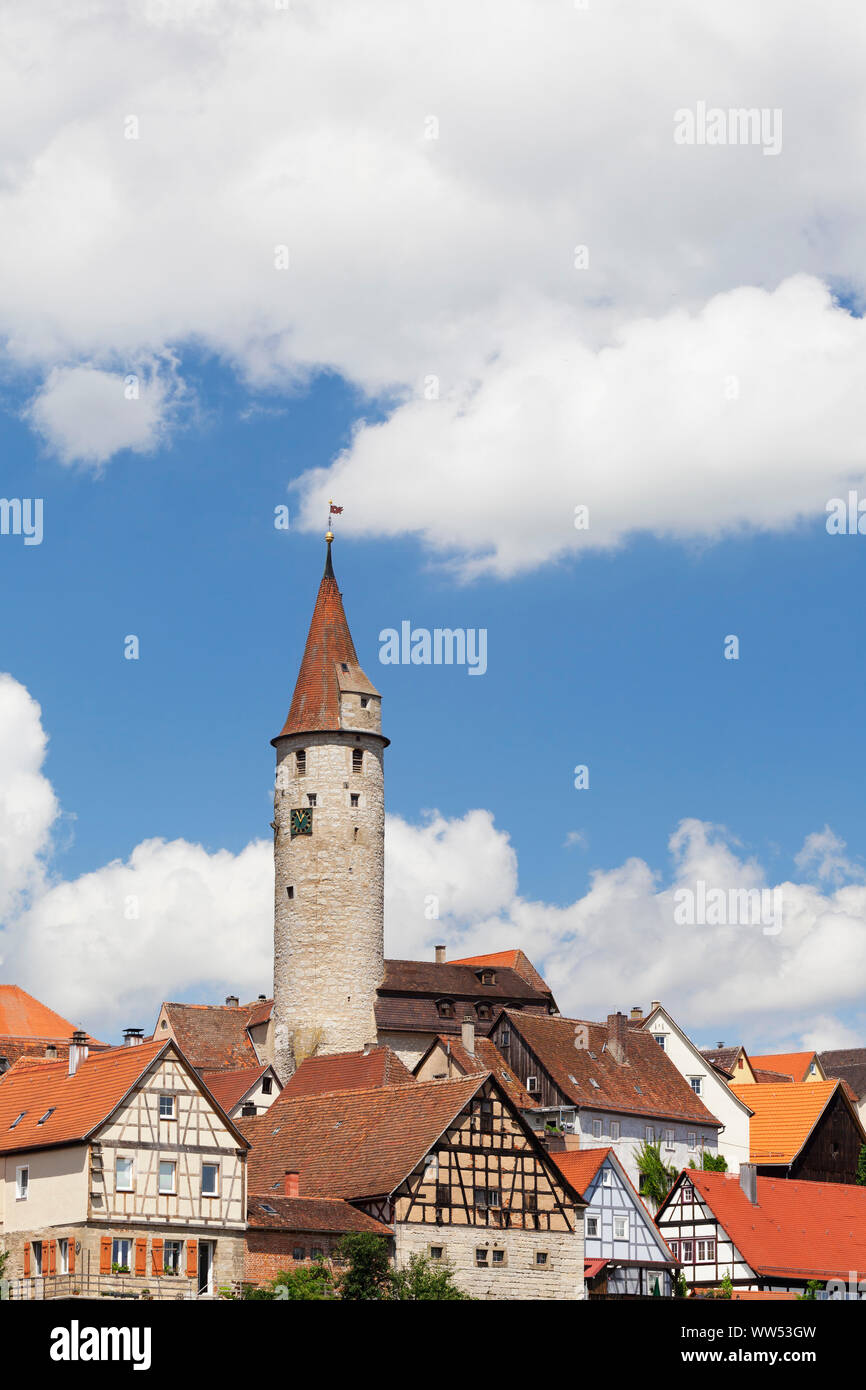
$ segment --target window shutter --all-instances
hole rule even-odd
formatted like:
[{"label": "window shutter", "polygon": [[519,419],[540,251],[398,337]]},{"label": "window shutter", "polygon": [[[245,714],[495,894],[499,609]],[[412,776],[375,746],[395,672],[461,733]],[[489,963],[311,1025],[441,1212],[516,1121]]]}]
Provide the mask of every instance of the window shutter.
[{"label": "window shutter", "polygon": [[187,1243],[187,1277],[192,1278],[197,1277],[198,1270],[197,1263],[197,1241],[190,1239]]},{"label": "window shutter", "polygon": [[30,1277],[31,1259],[31,1251],[29,1242],[25,1244],[24,1250],[23,1271],[25,1279]]},{"label": "window shutter", "polygon": [[48,1275],[53,1277],[56,1273],[56,1239],[51,1239],[48,1244]]},{"label": "window shutter", "polygon": [[73,1274],[75,1271],[75,1238],[73,1234],[68,1240],[68,1270],[69,1274]]},{"label": "window shutter", "polygon": [[164,1270],[163,1239],[159,1238],[153,1238],[152,1243],[152,1272],[153,1276],[158,1277],[162,1275]]},{"label": "window shutter", "polygon": [[103,1236],[100,1240],[100,1274],[109,1274],[111,1271],[111,1237],[107,1236]]},{"label": "window shutter", "polygon": [[147,1242],[146,1238],[138,1238],[135,1242],[135,1260],[134,1269],[137,1276],[146,1276],[146,1262]]}]

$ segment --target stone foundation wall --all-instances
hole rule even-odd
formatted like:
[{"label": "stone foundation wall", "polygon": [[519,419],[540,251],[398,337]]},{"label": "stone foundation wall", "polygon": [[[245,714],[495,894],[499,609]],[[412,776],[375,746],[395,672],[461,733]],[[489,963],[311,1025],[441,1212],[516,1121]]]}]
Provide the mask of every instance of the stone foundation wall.
[{"label": "stone foundation wall", "polygon": [[[431,1246],[440,1246],[453,1268],[455,1281],[463,1291],[478,1299],[503,1300],[576,1300],[585,1298],[583,1271],[584,1250],[583,1227],[581,1221],[576,1232],[491,1231],[487,1228],[461,1228],[403,1223],[397,1225],[395,1261],[399,1267],[407,1263],[412,1253],[429,1254]],[[486,1268],[476,1265],[476,1250],[488,1250]],[[504,1251],[504,1262],[493,1264],[493,1251]],[[542,1266],[537,1264],[537,1252],[546,1252],[548,1261]]]}]

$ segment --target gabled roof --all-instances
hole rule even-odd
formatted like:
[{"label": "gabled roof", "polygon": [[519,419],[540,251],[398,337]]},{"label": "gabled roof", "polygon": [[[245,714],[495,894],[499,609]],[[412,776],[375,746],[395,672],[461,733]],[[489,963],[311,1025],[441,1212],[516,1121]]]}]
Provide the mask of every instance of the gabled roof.
[{"label": "gabled roof", "polygon": [[[494,967],[495,983],[483,985],[479,977],[482,967],[459,963],[440,963],[427,961],[385,960],[384,979],[378,990],[375,1008],[376,1023],[380,1031],[419,1031],[431,1033],[459,1033],[464,1012],[472,1013],[477,1032],[487,1035],[499,1008],[512,1004],[546,1014],[557,1005],[546,984],[540,990],[509,966]],[[452,1018],[440,1016],[437,1005],[443,999],[455,1003]],[[477,1005],[489,1005],[489,1017],[485,1019],[477,1013]]]},{"label": "gabled roof", "polygon": [[[506,1015],[512,1028],[519,1033],[568,1102],[582,1108],[694,1122],[705,1127],[721,1128],[720,1122],[713,1116],[650,1033],[639,1029],[627,1029],[627,1061],[621,1066],[606,1049],[607,1024],[506,1010]],[[586,1049],[575,1047],[576,1031],[579,1025],[587,1030],[588,1045]]]},{"label": "gabled roof", "polygon": [[[69,1076],[67,1062],[19,1062],[0,1079],[0,1153],[11,1153],[82,1141],[103,1123],[162,1053],[171,1045],[170,1040],[95,1052],[82,1061],[73,1076]],[[40,1124],[40,1120],[50,1109],[54,1111]],[[22,1110],[23,1118],[12,1127]]]},{"label": "gabled roof", "polygon": [[809,1067],[816,1058],[817,1054],[813,1052],[753,1055],[749,1059],[756,1072],[761,1071],[773,1072],[785,1076],[790,1076],[794,1082],[804,1082],[809,1072]]},{"label": "gabled roof", "polygon": [[729,1077],[733,1075],[736,1060],[742,1050],[740,1046],[734,1047],[708,1048],[698,1048],[701,1056],[717,1070]]},{"label": "gabled roof", "polygon": [[248,1162],[248,1191],[263,1195],[282,1188],[286,1171],[298,1171],[301,1196],[326,1196],[354,1199],[391,1194],[416,1167],[485,1082],[483,1076],[452,1081],[422,1082],[363,1090],[349,1090],[291,1098],[283,1091],[265,1115],[239,1120],[239,1127],[252,1146]]},{"label": "gabled roof", "polygon": [[[10,984],[0,984],[0,1038],[29,1039],[68,1043],[76,1026],[18,986]],[[87,1035],[89,1043],[96,1041]]]},{"label": "gabled roof", "polygon": [[278,738],[295,733],[339,730],[341,726],[340,688],[376,695],[380,694],[361,669],[343,608],[342,598],[333,570],[329,540],[325,570],[321,580],[300,668],[287,718]]},{"label": "gabled roof", "polygon": [[750,1127],[750,1161],[759,1165],[772,1164],[789,1165],[794,1161],[837,1092],[842,1094],[855,1123],[862,1129],[855,1110],[840,1080],[759,1085],[749,1084],[731,1088],[746,1100],[753,1111]]},{"label": "gabled roof", "polygon": [[779,1072],[753,1067],[753,1073],[758,1084],[782,1084],[794,1082],[794,1077],[790,1074],[784,1074]]},{"label": "gabled roof", "polygon": [[851,1048],[825,1051],[817,1054],[827,1078],[840,1078],[846,1080],[860,1099],[866,1094],[866,1048]]},{"label": "gabled roof", "polygon": [[259,1065],[259,1059],[248,1031],[252,1018],[257,1016],[265,1006],[256,1002],[238,1006],[219,1006],[166,1002],[163,1006],[171,1031],[184,1055],[193,1067],[200,1070],[242,1069]]},{"label": "gabled roof", "polygon": [[387,1085],[405,1085],[413,1082],[413,1076],[396,1054],[386,1045],[363,1051],[310,1057],[304,1060],[282,1090],[281,1096],[287,1099],[345,1090],[364,1090]]},{"label": "gabled roof", "polygon": [[199,1074],[206,1087],[224,1111],[228,1114],[258,1082],[265,1073],[271,1070],[269,1064],[263,1064],[258,1066],[233,1070],[225,1069],[212,1071],[200,1070]]},{"label": "gabled roof", "polygon": [[532,1110],[537,1108],[537,1101],[525,1088],[509,1067],[491,1039],[475,1036],[475,1056],[470,1055],[459,1038],[437,1035],[415,1067],[414,1074],[418,1073],[436,1046],[440,1046],[449,1053],[455,1070],[461,1075],[477,1075],[489,1072],[493,1074],[514,1105],[520,1110]]},{"label": "gabled roof", "polygon": [[577,1150],[555,1151],[550,1155],[558,1168],[576,1190],[587,1200],[586,1195],[588,1189],[609,1155],[614,1151],[610,1146]]},{"label": "gabled roof", "polygon": [[[764,1177],[757,1177],[757,1205],[751,1204],[742,1189],[737,1175],[690,1170],[683,1172],[655,1218],[658,1224],[685,1179],[690,1181],[755,1273],[763,1277],[786,1276],[799,1279],[848,1278],[849,1270],[866,1268],[866,1187],[839,1183],[825,1183]],[[812,1083],[810,1090],[823,1083]]]},{"label": "gabled roof", "polygon": [[724,1053],[724,1063],[730,1065],[730,1071],[727,1066],[715,1060],[711,1050],[698,1048],[663,1005],[658,1003],[642,1022],[641,1027],[647,1032],[653,1020],[662,1014],[670,1028],[674,1031],[682,1043],[691,1053],[698,1067],[708,1066],[706,1078],[726,1087],[730,1097],[748,1115],[752,1114],[749,1108],[736,1094],[731,1085],[731,1075],[736,1073],[739,1069],[736,1064],[741,1053],[748,1060],[743,1048],[738,1046],[729,1049],[723,1048],[714,1050],[716,1057]]},{"label": "gabled roof", "polygon": [[453,960],[450,964],[463,964],[478,968],[507,968],[514,971],[535,989],[544,992],[549,991],[549,986],[521,949],[513,949]]},{"label": "gabled roof", "polygon": [[393,1233],[390,1228],[342,1199],[289,1197],[274,1195],[253,1195],[248,1198],[247,1219],[249,1226],[256,1230],[280,1230],[290,1232],[321,1234],[340,1234],[354,1232],[366,1232],[390,1238]]}]

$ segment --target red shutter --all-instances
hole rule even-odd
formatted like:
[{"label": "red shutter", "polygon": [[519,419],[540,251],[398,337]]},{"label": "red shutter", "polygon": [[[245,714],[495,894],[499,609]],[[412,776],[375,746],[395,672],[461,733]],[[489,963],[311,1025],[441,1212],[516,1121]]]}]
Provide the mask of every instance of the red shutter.
[{"label": "red shutter", "polygon": [[162,1276],[164,1269],[163,1239],[159,1238],[153,1238],[152,1243],[152,1275],[156,1277]]},{"label": "red shutter", "polygon": [[25,1278],[30,1277],[31,1261],[31,1250],[29,1242],[25,1244],[24,1250],[23,1269],[23,1274]]},{"label": "red shutter", "polygon": [[73,1274],[75,1271],[75,1236],[70,1236],[68,1240],[68,1270],[69,1274]]},{"label": "red shutter", "polygon": [[51,1239],[48,1244],[48,1275],[53,1277],[56,1273],[56,1239]]},{"label": "red shutter", "polygon": [[190,1239],[187,1243],[187,1277],[192,1278],[196,1278],[198,1273],[197,1250],[197,1241]]},{"label": "red shutter", "polygon": [[100,1274],[109,1274],[111,1271],[111,1264],[112,1242],[110,1236],[103,1236],[100,1240]]},{"label": "red shutter", "polygon": [[147,1242],[146,1238],[137,1238],[135,1241],[135,1256],[134,1271],[136,1276],[146,1276],[146,1264]]}]

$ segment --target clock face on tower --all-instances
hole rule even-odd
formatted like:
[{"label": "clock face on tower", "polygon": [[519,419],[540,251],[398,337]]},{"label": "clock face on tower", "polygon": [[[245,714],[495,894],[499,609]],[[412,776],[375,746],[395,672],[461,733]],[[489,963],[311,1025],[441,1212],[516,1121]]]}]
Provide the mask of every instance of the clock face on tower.
[{"label": "clock face on tower", "polygon": [[312,808],[291,809],[290,816],[290,833],[292,838],[298,835],[312,835]]}]

